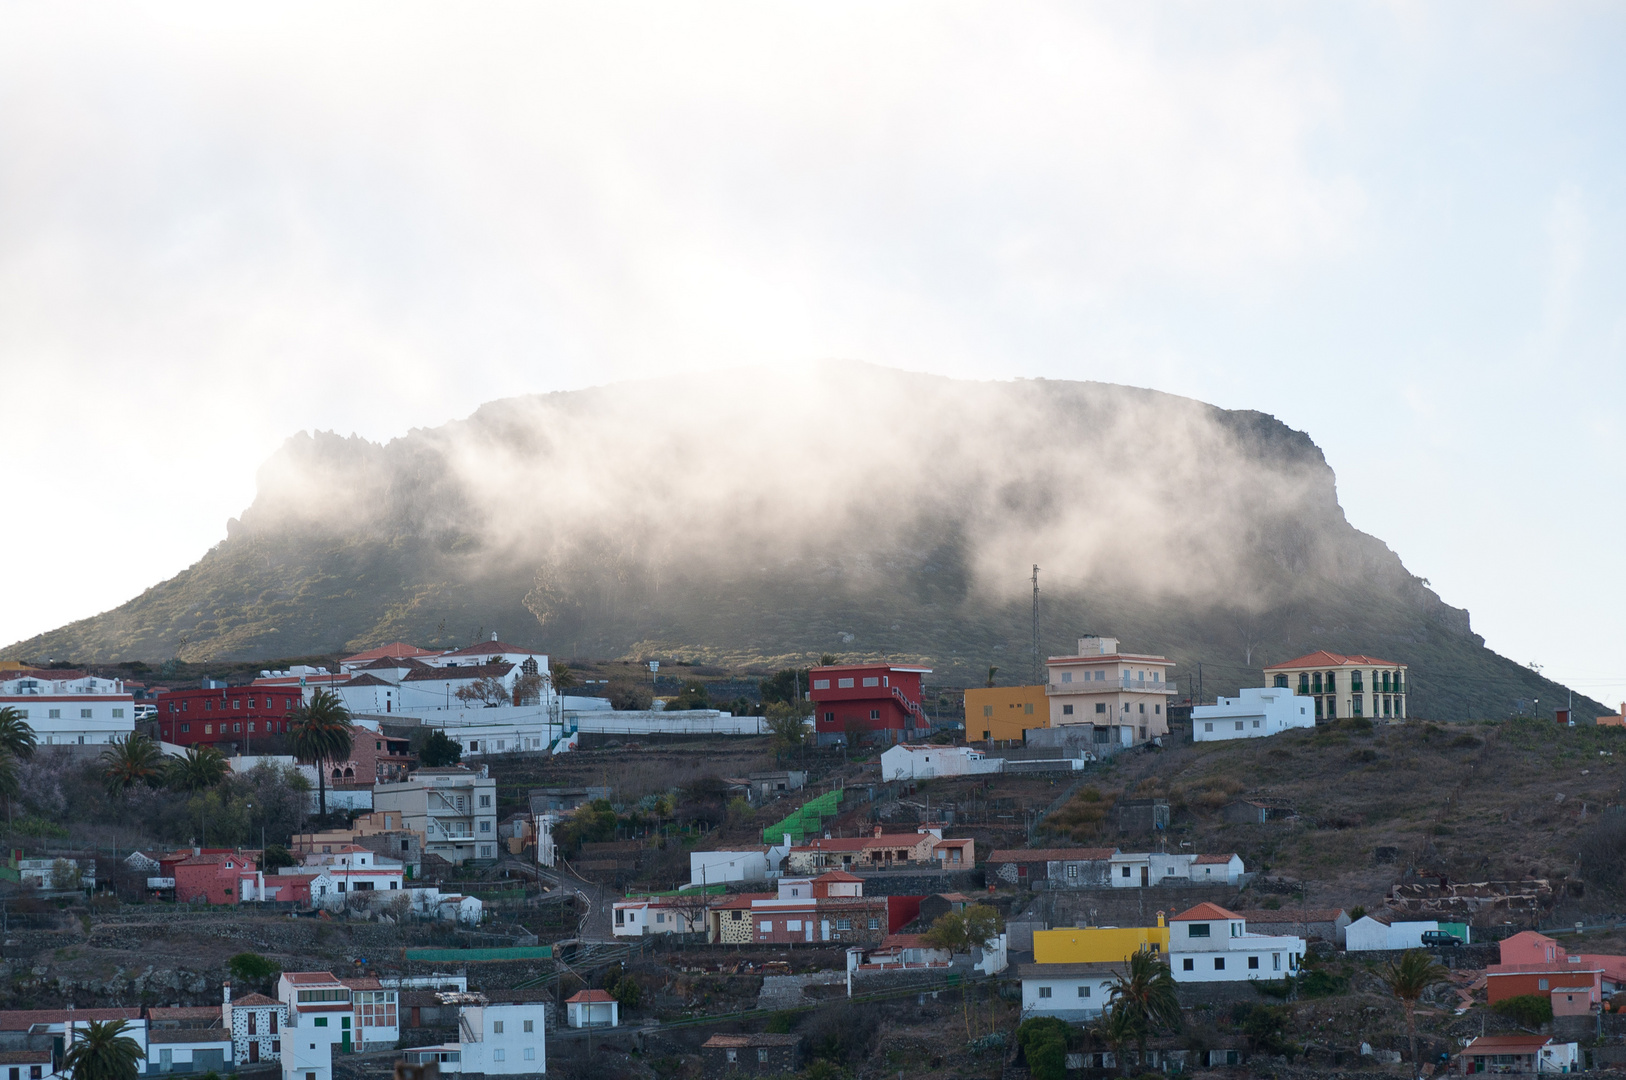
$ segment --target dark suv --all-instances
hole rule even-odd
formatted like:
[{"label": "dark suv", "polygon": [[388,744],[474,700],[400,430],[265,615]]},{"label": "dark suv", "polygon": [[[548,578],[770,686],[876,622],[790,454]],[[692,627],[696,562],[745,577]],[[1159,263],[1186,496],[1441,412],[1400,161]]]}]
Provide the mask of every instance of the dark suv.
[{"label": "dark suv", "polygon": [[1446,931],[1433,930],[1422,932],[1421,939],[1423,946],[1432,948],[1443,947],[1455,947],[1464,944],[1458,937]]}]

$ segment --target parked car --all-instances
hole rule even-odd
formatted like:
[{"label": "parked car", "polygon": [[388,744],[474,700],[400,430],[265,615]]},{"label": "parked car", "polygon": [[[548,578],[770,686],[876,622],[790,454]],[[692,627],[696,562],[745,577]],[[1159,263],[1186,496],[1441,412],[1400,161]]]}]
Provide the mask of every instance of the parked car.
[{"label": "parked car", "polygon": [[1424,946],[1429,948],[1444,947],[1455,947],[1463,944],[1460,938],[1446,931],[1433,930],[1422,932],[1421,941]]}]

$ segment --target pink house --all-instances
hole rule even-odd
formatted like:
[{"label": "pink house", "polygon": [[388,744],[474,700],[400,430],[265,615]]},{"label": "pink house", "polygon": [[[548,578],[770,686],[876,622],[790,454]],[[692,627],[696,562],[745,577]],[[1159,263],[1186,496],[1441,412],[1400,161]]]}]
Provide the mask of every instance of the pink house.
[{"label": "pink house", "polygon": [[1570,953],[1554,939],[1533,931],[1524,931],[1505,939],[1500,945],[1501,965],[1553,964],[1558,965],[1572,965],[1576,968],[1600,968],[1603,973],[1603,982],[1615,988],[1626,988],[1626,956],[1606,954]]}]

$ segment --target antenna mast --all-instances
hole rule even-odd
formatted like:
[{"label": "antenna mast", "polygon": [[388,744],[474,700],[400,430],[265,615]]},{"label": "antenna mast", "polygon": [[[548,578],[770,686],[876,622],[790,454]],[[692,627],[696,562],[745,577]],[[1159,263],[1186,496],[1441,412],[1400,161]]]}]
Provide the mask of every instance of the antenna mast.
[{"label": "antenna mast", "polygon": [[1033,588],[1032,601],[1033,670],[1033,685],[1039,685],[1041,680],[1040,659],[1040,620],[1038,575],[1040,567],[1035,563],[1032,567],[1032,584]]}]

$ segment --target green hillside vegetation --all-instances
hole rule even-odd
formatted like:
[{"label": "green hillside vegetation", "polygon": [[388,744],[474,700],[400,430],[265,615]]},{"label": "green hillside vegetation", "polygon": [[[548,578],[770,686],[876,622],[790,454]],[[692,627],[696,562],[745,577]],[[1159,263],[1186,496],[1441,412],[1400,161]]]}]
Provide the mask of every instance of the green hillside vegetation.
[{"label": "green hillside vegetation", "polygon": [[[1084,843],[1102,839],[1132,847],[1135,841],[1112,832],[1106,811],[1116,797],[1165,797],[1171,804],[1170,847],[1189,840],[1198,852],[1241,854],[1250,870],[1314,883],[1308,903],[1375,906],[1406,869],[1468,881],[1549,878],[1569,911],[1612,911],[1626,895],[1626,817],[1619,809],[1626,776],[1626,732],[1611,727],[1561,728],[1549,722],[1514,719],[1498,723],[1388,725],[1349,720],[1268,738],[1197,744],[1185,742],[1159,753],[1121,755],[1044,825],[1055,840]],[[1244,825],[1224,822],[1222,808],[1240,798],[1258,798],[1292,807],[1301,820]],[[1393,861],[1379,862],[1379,848],[1394,848]]]},{"label": "green hillside vegetation", "polygon": [[[780,387],[736,374],[495,401],[466,419],[379,444],[325,434],[295,436],[261,470],[257,500],[198,563],[113,610],[8,646],[0,654],[34,660],[217,664],[293,655],[333,656],[399,639],[429,647],[461,645],[490,634],[564,658],[657,658],[766,673],[832,655],[845,662],[878,659],[931,665],[937,686],[980,685],[991,665],[1008,684],[1032,678],[1030,565],[1041,564],[1042,654],[1070,654],[1082,632],[1116,635],[1126,649],[1172,656],[1182,694],[1192,693],[1199,663],[1205,698],[1262,682],[1261,666],[1318,649],[1364,653],[1410,664],[1412,714],[1445,720],[1506,716],[1530,701],[1562,701],[1563,688],[1485,648],[1464,611],[1446,604],[1377,539],[1351,527],[1338,503],[1334,476],[1314,442],[1270,417],[1127,387],[1058,381],[971,383],[840,364],[812,375],[788,410]],[[650,422],[651,417],[710,416],[720,400],[734,403],[726,424]],[[1581,715],[1607,710],[1578,698]]]}]

